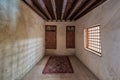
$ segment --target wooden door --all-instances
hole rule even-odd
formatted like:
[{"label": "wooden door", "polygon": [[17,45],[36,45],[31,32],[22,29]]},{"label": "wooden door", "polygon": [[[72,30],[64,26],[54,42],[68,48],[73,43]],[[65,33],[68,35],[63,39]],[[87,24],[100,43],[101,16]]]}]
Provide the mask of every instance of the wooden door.
[{"label": "wooden door", "polygon": [[66,48],[75,48],[75,26],[66,26]]},{"label": "wooden door", "polygon": [[56,49],[56,26],[54,25],[46,25],[45,28],[45,45],[46,49]]}]

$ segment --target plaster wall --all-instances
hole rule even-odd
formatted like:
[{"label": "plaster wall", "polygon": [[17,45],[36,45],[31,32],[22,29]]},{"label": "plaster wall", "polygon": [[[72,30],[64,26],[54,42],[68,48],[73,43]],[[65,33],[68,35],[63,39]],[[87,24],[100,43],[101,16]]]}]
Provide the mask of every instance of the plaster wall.
[{"label": "plaster wall", "polygon": [[0,80],[19,80],[39,61],[44,55],[44,20],[40,17],[24,3],[23,4],[22,0],[0,0]]},{"label": "plaster wall", "polygon": [[46,22],[45,26],[46,25],[56,25],[57,27],[57,36],[56,34],[57,38],[57,49],[46,49],[46,55],[74,55],[75,53],[75,49],[69,48],[68,50],[66,47],[66,26],[69,26],[74,25],[75,27],[75,22]]},{"label": "plaster wall", "polygon": [[[76,35],[76,55],[91,71],[101,80],[120,80],[120,0],[107,0],[107,1],[84,16],[78,20],[77,19],[76,26],[77,24]],[[102,47],[102,57],[99,56],[89,51],[84,48],[84,29],[88,27],[91,27],[98,24],[100,24],[101,35]]]}]

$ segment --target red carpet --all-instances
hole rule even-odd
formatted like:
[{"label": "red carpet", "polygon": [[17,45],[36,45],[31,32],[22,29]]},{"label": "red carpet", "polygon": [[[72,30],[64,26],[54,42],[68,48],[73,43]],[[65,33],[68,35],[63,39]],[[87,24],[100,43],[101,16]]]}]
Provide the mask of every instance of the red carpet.
[{"label": "red carpet", "polygon": [[53,73],[73,73],[73,69],[69,59],[67,56],[51,56],[48,60],[46,66],[45,65],[44,69],[42,73],[45,74],[47,74],[50,73],[48,74]]}]

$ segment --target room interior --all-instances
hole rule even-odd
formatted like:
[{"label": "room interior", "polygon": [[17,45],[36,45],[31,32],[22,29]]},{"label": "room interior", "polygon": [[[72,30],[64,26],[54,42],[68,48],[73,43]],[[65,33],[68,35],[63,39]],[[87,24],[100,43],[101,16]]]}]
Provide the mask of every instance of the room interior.
[{"label": "room interior", "polygon": [[[120,21],[120,0],[0,0],[0,80],[120,80],[120,51],[120,29],[119,25]],[[47,71],[47,66],[50,62],[50,67],[59,63],[58,68],[62,65],[66,67],[61,67],[59,70],[55,68],[51,70],[58,70],[58,72],[50,72],[49,69]],[[67,71],[63,72],[62,73],[62,69]],[[54,61],[52,63],[52,58]],[[52,57],[55,57],[54,60]]]}]

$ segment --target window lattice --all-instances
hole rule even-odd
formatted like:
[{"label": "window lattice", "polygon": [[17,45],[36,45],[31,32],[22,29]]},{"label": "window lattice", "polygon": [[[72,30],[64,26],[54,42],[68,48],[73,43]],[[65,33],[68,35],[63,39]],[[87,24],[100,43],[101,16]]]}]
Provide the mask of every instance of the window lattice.
[{"label": "window lattice", "polygon": [[100,26],[94,26],[96,27],[87,28],[86,31],[86,41],[87,45],[86,43],[86,48],[87,48],[96,52],[101,53],[101,46],[100,33]]}]

